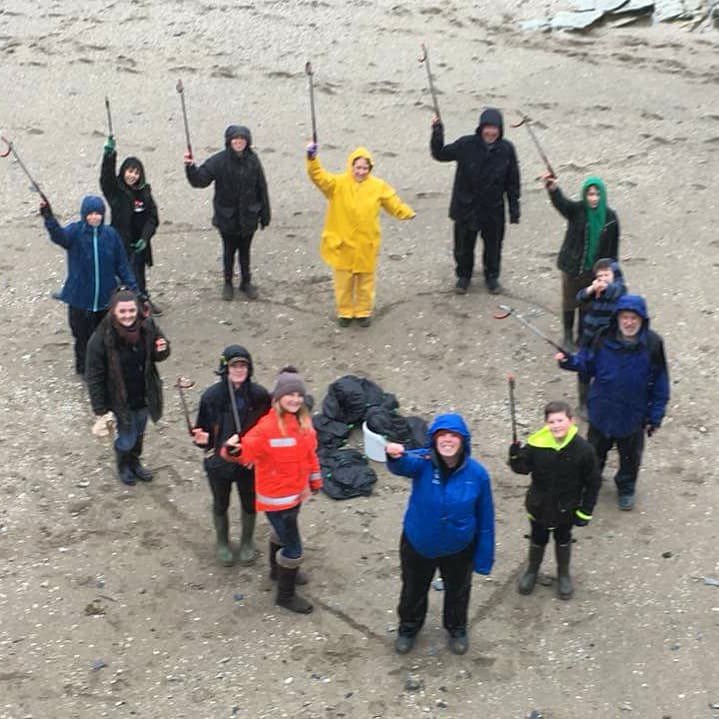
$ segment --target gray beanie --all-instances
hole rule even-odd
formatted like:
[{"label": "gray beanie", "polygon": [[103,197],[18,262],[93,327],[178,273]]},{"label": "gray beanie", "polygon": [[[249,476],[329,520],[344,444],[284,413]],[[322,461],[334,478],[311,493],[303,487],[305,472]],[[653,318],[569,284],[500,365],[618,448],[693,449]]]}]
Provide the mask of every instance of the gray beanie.
[{"label": "gray beanie", "polygon": [[284,368],[278,373],[272,393],[272,400],[277,401],[283,396],[297,392],[306,396],[306,388],[302,378],[295,367],[289,366]]}]

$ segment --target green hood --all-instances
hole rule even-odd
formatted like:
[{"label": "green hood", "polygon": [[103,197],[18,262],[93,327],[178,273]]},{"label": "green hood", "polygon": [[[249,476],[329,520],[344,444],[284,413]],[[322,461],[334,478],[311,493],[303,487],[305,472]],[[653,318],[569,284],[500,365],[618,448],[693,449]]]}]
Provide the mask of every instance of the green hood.
[{"label": "green hood", "polygon": [[[606,187],[602,179],[596,176],[590,176],[584,180],[581,189],[581,196],[587,219],[587,231],[586,236],[587,240],[585,250],[583,269],[590,270],[596,260],[602,230],[606,222],[607,208],[607,196]],[[595,186],[599,189],[600,195],[599,205],[595,208],[590,208],[586,198],[587,192],[590,186]]]},{"label": "green hood", "polygon": [[539,448],[552,449],[559,451],[568,445],[576,435],[578,430],[576,425],[572,425],[563,440],[559,444],[554,438],[548,426],[546,426],[529,436],[527,443],[531,446]]}]

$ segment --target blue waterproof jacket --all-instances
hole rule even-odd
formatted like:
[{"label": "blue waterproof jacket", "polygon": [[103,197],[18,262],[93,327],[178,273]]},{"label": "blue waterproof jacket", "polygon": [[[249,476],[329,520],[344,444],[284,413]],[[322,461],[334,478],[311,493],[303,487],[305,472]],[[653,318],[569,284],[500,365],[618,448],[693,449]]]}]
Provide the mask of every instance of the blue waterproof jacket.
[{"label": "blue waterproof jacket", "polygon": [[462,417],[457,414],[444,414],[435,418],[427,432],[431,446],[434,434],[440,430],[448,430],[462,435],[464,455],[462,463],[443,478],[432,447],[408,451],[397,459],[387,458],[387,467],[394,474],[412,478],[412,488],[404,518],[403,530],[412,547],[420,554],[431,559],[457,553],[475,541],[474,570],[481,574],[490,574],[494,560],[494,509],[489,474],[483,466],[471,457],[470,433]]},{"label": "blue waterproof jacket", "polygon": [[84,220],[90,212],[99,212],[105,216],[105,205],[100,197],[86,195],[81,204],[81,220],[70,224],[63,228],[52,214],[45,219],[45,225],[52,241],[67,251],[68,275],[58,299],[75,308],[96,312],[107,308],[112,294],[119,284],[123,284],[137,292],[137,286],[120,236],[113,228],[103,224],[95,229]]},{"label": "blue waterproof jacket", "polygon": [[[606,333],[597,338],[591,346],[583,348],[576,354],[559,363],[561,368],[575,371],[592,378],[588,398],[589,422],[605,436],[619,438],[632,434],[646,425],[660,426],[670,394],[669,379],[662,337],[649,329],[649,317],[644,299],[637,295],[626,294],[619,299]],[[630,310],[642,317],[643,323],[636,343],[622,340],[618,330],[617,315],[623,310]]]}]

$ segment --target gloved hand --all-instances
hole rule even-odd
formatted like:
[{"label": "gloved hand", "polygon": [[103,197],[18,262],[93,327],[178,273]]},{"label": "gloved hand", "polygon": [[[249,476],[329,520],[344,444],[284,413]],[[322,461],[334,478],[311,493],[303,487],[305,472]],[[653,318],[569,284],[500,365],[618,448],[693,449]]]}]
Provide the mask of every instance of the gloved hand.
[{"label": "gloved hand", "polygon": [[651,424],[647,424],[646,427],[646,433],[647,437],[652,437],[654,433],[658,430],[659,426]]},{"label": "gloved hand", "polygon": [[512,460],[518,459],[521,448],[521,443],[517,442],[510,443],[509,452],[509,459]]},{"label": "gloved hand", "polygon": [[130,245],[135,253],[139,253],[146,249],[147,245],[147,241],[141,237],[140,239]]},{"label": "gloved hand", "polygon": [[49,203],[41,199],[39,210],[40,215],[44,218],[47,219],[53,216],[52,209]]},{"label": "gloved hand", "polygon": [[591,519],[591,515],[587,515],[579,509],[576,509],[573,516],[573,524],[579,527],[583,527],[588,525]]},{"label": "gloved hand", "polygon": [[103,148],[105,153],[109,154],[115,151],[116,147],[116,142],[113,135],[109,135],[105,143]]},{"label": "gloved hand", "polygon": [[519,224],[520,218],[520,214],[518,209],[516,212],[510,212],[510,224]]},{"label": "gloved hand", "polygon": [[108,412],[99,416],[98,416],[92,428],[93,435],[100,437],[108,437],[115,427],[115,417],[112,412]]},{"label": "gloved hand", "polygon": [[306,151],[307,153],[307,157],[309,160],[313,160],[317,157],[318,151],[318,143],[312,142],[307,145]]}]

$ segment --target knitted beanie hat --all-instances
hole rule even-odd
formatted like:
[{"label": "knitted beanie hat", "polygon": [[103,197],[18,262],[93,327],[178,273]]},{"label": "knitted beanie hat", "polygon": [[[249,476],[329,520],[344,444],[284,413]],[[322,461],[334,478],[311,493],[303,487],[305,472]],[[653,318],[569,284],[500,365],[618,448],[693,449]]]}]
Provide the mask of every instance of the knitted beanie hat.
[{"label": "knitted beanie hat", "polygon": [[278,373],[272,393],[272,400],[275,401],[286,395],[296,392],[306,396],[306,388],[302,378],[295,367],[289,366],[284,368]]}]

